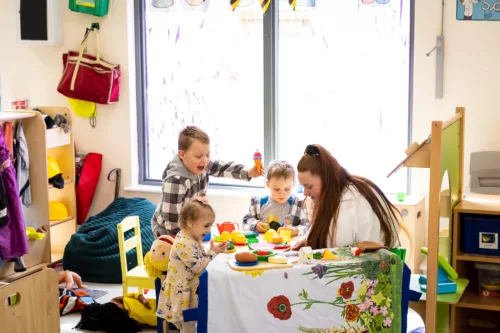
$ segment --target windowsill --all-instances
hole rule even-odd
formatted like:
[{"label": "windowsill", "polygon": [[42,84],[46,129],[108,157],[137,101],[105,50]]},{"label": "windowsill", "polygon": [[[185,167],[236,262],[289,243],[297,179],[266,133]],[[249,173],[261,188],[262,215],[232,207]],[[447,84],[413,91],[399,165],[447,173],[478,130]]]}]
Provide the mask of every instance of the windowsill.
[{"label": "windowsill", "polygon": [[[207,193],[208,197],[212,195],[217,196],[248,197],[250,195],[268,195],[269,191],[265,188],[240,187],[234,186],[230,186],[210,185]],[[129,186],[124,188],[124,191],[130,192],[149,193],[161,193],[161,186],[149,185],[136,185],[134,186]]]}]

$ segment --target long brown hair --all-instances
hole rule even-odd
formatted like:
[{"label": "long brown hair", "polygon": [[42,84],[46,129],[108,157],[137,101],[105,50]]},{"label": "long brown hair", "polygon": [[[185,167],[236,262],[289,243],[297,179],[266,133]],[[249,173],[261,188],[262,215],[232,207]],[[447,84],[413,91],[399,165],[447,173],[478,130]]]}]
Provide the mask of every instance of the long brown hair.
[{"label": "long brown hair", "polygon": [[383,193],[378,186],[371,181],[363,177],[351,175],[346,169],[342,167],[329,151],[320,145],[315,144],[307,146],[306,150],[298,164],[298,172],[307,172],[320,177],[322,186],[321,195],[314,208],[311,228],[307,240],[307,245],[312,247],[313,249],[326,248],[329,235],[335,242],[335,236],[337,225],[337,219],[342,197],[348,186],[352,185],[357,189],[362,196],[366,198],[379,220],[381,229],[384,235],[385,246],[392,247],[397,244],[399,240],[395,227],[395,223],[399,224],[398,218],[399,212]]}]

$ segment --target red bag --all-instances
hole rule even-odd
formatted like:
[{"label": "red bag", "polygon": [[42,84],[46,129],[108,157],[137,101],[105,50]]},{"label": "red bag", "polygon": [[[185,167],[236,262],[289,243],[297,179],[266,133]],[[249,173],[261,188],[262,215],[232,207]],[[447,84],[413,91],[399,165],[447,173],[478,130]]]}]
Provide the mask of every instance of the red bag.
[{"label": "red bag", "polygon": [[97,153],[89,153],[86,157],[77,182],[76,187],[77,213],[77,223],[80,225],[84,223],[86,219],[91,206],[94,194],[99,180],[102,164],[102,155]]},{"label": "red bag", "polygon": [[[97,29],[88,29],[81,44],[79,52],[71,51],[63,55],[63,74],[58,86],[57,91],[67,97],[102,104],[110,104],[118,101],[119,95],[119,84],[121,75],[120,66],[109,63],[103,60],[102,57]],[[97,48],[97,56],[95,57],[84,52],[87,46],[88,38],[91,32],[95,32]]]}]

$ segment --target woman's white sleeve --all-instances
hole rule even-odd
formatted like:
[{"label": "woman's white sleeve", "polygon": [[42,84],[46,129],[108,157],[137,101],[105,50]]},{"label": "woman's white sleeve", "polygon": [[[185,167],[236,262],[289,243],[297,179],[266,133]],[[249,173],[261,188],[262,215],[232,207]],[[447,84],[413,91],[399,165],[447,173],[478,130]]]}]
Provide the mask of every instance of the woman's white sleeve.
[{"label": "woman's white sleeve", "polygon": [[356,242],[369,241],[376,242],[385,245],[384,236],[381,230],[380,222],[377,216],[373,210],[370,204],[364,197],[360,195],[356,198],[358,202],[357,203],[357,230],[354,231],[354,237]]}]

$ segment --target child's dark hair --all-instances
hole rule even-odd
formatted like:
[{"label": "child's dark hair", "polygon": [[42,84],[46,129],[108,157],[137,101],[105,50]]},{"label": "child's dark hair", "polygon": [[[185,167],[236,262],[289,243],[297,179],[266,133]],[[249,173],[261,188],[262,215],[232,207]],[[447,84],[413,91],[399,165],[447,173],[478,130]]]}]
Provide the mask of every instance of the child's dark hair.
[{"label": "child's dark hair", "polygon": [[286,179],[291,178],[294,182],[295,180],[295,170],[294,168],[289,162],[281,160],[277,160],[279,161],[272,161],[269,165],[267,171],[267,179],[268,181],[272,179],[273,178],[280,178],[282,177]]},{"label": "child's dark hair", "polygon": [[187,204],[183,207],[180,213],[179,223],[181,228],[186,228],[188,220],[195,221],[205,214],[209,214],[215,217],[215,213],[212,207],[207,203],[197,200],[193,200]]},{"label": "child's dark hair", "polygon": [[194,140],[198,140],[205,144],[210,145],[210,139],[207,133],[201,129],[195,126],[188,126],[182,130],[179,135],[178,142],[178,150],[184,150],[184,151],[188,150]]}]

